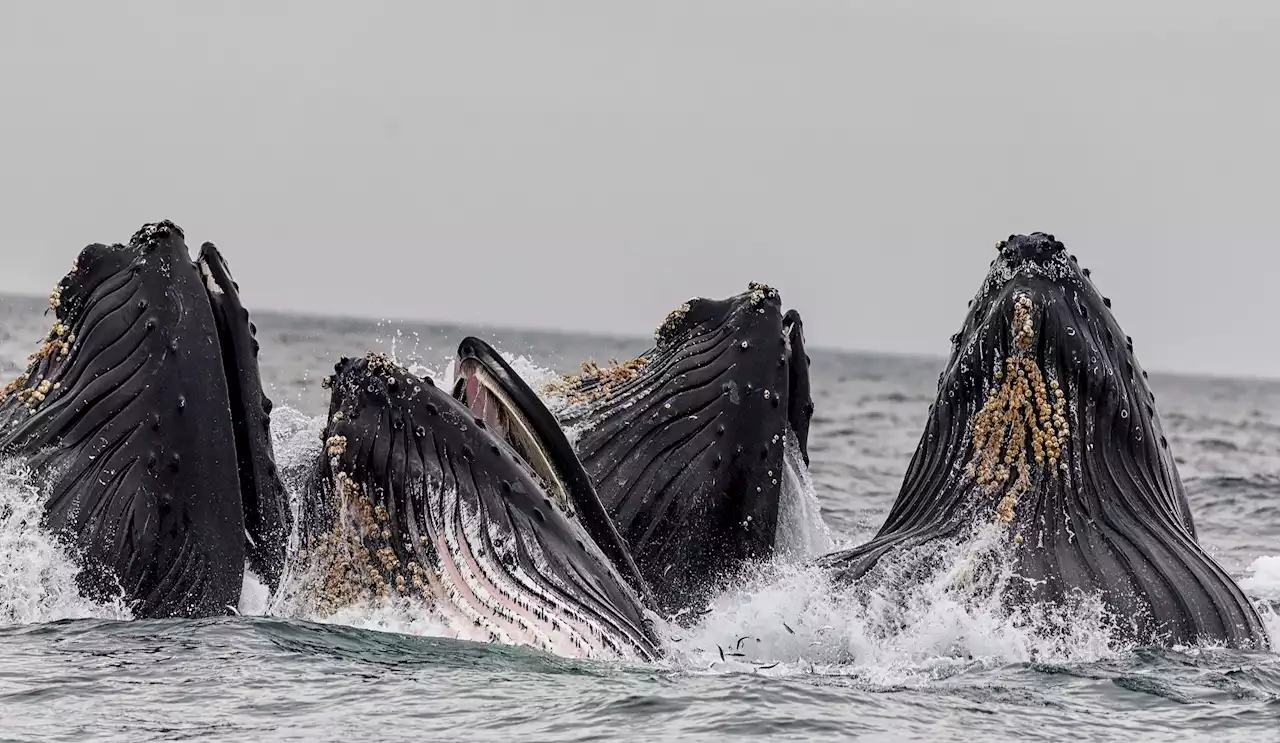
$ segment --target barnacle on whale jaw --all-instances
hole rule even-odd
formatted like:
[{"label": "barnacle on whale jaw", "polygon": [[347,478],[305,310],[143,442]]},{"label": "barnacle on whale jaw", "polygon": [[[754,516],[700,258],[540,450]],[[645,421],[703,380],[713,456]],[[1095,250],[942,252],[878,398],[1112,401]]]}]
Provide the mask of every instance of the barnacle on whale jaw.
[{"label": "barnacle on whale jaw", "polygon": [[69,326],[60,320],[56,320],[50,330],[41,346],[27,357],[28,369],[0,389],[0,402],[6,399],[13,394],[29,413],[33,412],[52,395],[61,389],[61,383],[52,381],[50,377],[55,376],[56,369],[53,365],[66,361],[76,338]]},{"label": "barnacle on whale jaw", "polygon": [[[728,322],[725,310],[739,317],[743,312],[764,313],[763,302],[781,302],[780,292],[765,283],[750,281],[746,293],[737,298],[746,300],[735,308],[734,299],[719,301],[696,297],[683,302],[669,313],[654,331],[655,346],[652,353],[621,362],[615,359],[602,366],[592,359],[582,363],[580,373],[576,375],[565,375],[543,384],[542,393],[563,395],[570,404],[611,400],[615,388],[638,377],[653,359],[677,348],[691,337]],[[789,326],[784,329],[782,339],[784,364],[789,352]],[[745,351],[749,347],[745,342],[742,347]]]},{"label": "barnacle on whale jaw", "polygon": [[645,356],[639,356],[622,362],[613,357],[603,367],[593,359],[580,363],[580,373],[576,375],[562,375],[547,381],[541,387],[540,391],[545,394],[557,394],[564,395],[568,402],[573,404],[611,398],[614,387],[638,377],[650,360]]},{"label": "barnacle on whale jaw", "polygon": [[[332,480],[333,521],[329,529],[310,536],[298,556],[310,577],[307,598],[313,610],[321,617],[328,617],[345,607],[407,594],[406,581],[399,560],[383,538],[387,536],[385,527],[386,509],[380,504],[374,505],[368,492],[344,471],[337,471]],[[407,567],[411,577],[409,584],[420,591],[422,583],[418,576],[421,566],[414,563]],[[430,596],[419,594],[419,598],[430,601]]]},{"label": "barnacle on whale jaw", "polygon": [[675,332],[683,323],[691,308],[693,302],[698,300],[695,298],[683,303],[670,312],[659,326],[655,329],[654,336],[655,342],[661,343],[667,338],[671,337]]},{"label": "barnacle on whale jaw", "polygon": [[1036,341],[1032,313],[1035,304],[1027,293],[1017,293],[1014,298],[1012,348],[993,376],[998,385],[989,390],[983,405],[974,418],[972,428],[972,457],[966,470],[987,496],[1000,498],[996,507],[997,520],[1006,524],[1013,521],[1019,496],[1031,488],[1035,476],[1057,477],[1059,468],[1066,470],[1066,463],[1060,461],[1070,433],[1065,411],[1065,392],[1058,381],[1046,375],[1030,351]]},{"label": "barnacle on whale jaw", "polygon": [[752,306],[757,306],[766,299],[780,299],[779,292],[774,288],[764,283],[752,281],[748,285],[748,292]]}]

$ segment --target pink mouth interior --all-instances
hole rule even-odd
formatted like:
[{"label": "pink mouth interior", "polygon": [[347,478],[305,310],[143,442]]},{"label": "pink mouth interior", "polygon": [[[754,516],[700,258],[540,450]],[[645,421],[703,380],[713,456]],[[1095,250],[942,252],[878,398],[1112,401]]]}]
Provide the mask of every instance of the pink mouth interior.
[{"label": "pink mouth interior", "polygon": [[483,421],[488,428],[499,438],[507,439],[507,428],[505,418],[505,412],[496,398],[480,380],[478,374],[478,365],[471,363],[463,363],[461,371],[465,377],[465,394],[468,407],[477,418]]},{"label": "pink mouth interior", "polygon": [[473,360],[466,360],[455,366],[455,378],[464,380],[463,391],[466,404],[471,411],[494,435],[508,444],[525,464],[529,472],[545,485],[555,481],[553,474],[540,469],[538,463],[543,462],[543,456],[531,457],[538,444],[525,439],[520,433],[523,429],[519,421],[511,421],[511,416],[519,414],[506,409],[495,394],[481,381],[482,366]]}]

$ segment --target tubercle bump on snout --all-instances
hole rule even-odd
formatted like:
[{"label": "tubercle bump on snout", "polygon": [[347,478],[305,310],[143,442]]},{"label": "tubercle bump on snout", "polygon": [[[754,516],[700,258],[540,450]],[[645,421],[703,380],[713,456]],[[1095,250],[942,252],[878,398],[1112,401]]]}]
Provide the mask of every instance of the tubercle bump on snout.
[{"label": "tubercle bump on snout", "polygon": [[745,312],[765,312],[764,305],[781,306],[781,295],[776,289],[766,284],[754,281],[749,283],[746,292],[721,300],[713,300],[702,297],[691,298],[671,311],[654,332],[654,339],[659,348],[674,346],[704,330],[713,329],[730,321],[736,316]]}]

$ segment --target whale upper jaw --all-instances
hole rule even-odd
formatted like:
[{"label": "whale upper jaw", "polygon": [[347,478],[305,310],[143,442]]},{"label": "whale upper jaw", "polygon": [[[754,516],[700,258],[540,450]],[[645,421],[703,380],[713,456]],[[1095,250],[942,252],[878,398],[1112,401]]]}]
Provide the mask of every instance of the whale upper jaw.
[{"label": "whale upper jaw", "polygon": [[780,293],[768,285],[752,283],[745,292],[725,299],[691,298],[672,311],[655,331],[653,348],[631,361],[603,366],[588,361],[580,374],[553,382],[547,390],[567,402],[558,413],[561,424],[578,432],[574,447],[662,609],[667,614],[685,614],[751,562],[768,559],[774,552],[787,442],[791,428],[805,457],[812,408],[803,327],[799,312],[783,312]]},{"label": "whale upper jaw", "polygon": [[[72,549],[83,566],[78,578],[86,595],[109,599],[123,594],[138,617],[219,615],[238,602],[246,556],[255,572],[273,581],[282,563],[284,527],[269,530],[246,516],[245,503],[284,510],[283,488],[274,474],[269,436],[253,435],[245,426],[269,427],[269,401],[263,396],[254,354],[236,355],[252,343],[252,331],[226,266],[218,257],[220,277],[213,277],[191,260],[182,230],[168,220],[143,226],[126,245],[93,244],[85,248],[50,297],[56,323],[26,371],[0,395],[0,452],[24,458],[46,486],[45,522]],[[236,315],[221,323],[222,309],[234,306]],[[254,479],[243,476],[250,469],[260,473]],[[230,368],[244,372],[229,380]]]}]

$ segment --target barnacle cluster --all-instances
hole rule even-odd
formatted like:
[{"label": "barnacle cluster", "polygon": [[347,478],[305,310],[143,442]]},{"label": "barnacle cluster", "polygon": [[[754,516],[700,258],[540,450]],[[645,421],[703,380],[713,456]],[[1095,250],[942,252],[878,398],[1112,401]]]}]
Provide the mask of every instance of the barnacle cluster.
[{"label": "barnacle cluster", "polygon": [[770,286],[759,282],[750,282],[748,285],[749,298],[752,306],[756,306],[766,299],[776,299],[779,297],[777,290]]},{"label": "barnacle cluster", "polygon": [[330,615],[345,606],[359,602],[405,595],[411,586],[421,592],[426,584],[426,570],[414,560],[405,566],[390,545],[391,534],[388,511],[384,505],[374,503],[367,490],[345,472],[339,471],[333,479],[337,510],[333,525],[327,532],[310,537],[303,557],[310,559],[310,568],[319,579],[313,586],[315,607],[322,615]]},{"label": "barnacle cluster", "polygon": [[671,336],[683,321],[691,307],[691,303],[695,300],[690,300],[683,303],[670,312],[664,320],[655,330],[654,337],[656,342],[661,343],[663,339]]},{"label": "barnacle cluster", "polygon": [[1022,294],[1015,298],[1013,325],[1015,333],[1012,348],[1002,367],[996,369],[995,378],[999,386],[991,390],[973,422],[973,457],[968,470],[983,489],[993,496],[1004,493],[996,508],[998,520],[1007,523],[1013,520],[1018,497],[1031,487],[1033,471],[1028,455],[1028,442],[1036,470],[1043,472],[1046,464],[1050,475],[1056,477],[1063,450],[1070,434],[1065,411],[1065,393],[1057,380],[1046,381],[1041,369],[1029,351],[1034,341],[1034,328],[1031,317],[1033,302],[1029,296]]},{"label": "barnacle cluster", "polygon": [[2,388],[0,388],[0,401],[2,401],[15,391],[21,388],[26,384],[28,377],[25,372],[8,383]]},{"label": "barnacle cluster", "polygon": [[[368,352],[365,358],[367,371],[373,375],[383,375],[383,380],[388,388],[394,388],[397,383],[397,374],[403,374],[405,370],[394,360],[386,354],[374,352]],[[338,382],[338,375],[329,375],[321,378],[321,388],[326,389],[332,389]]]},{"label": "barnacle cluster", "polygon": [[75,335],[71,332],[70,328],[61,322],[55,322],[45,340],[44,344],[28,357],[28,361],[33,363],[43,358],[50,357],[60,361],[66,359],[75,340]]},{"label": "barnacle cluster", "polygon": [[605,366],[601,366],[593,358],[580,364],[581,373],[577,375],[566,375],[551,380],[544,384],[544,392],[565,394],[570,403],[588,402],[611,398],[613,387],[633,379],[639,375],[649,361],[648,357],[641,356],[625,361],[611,359]]},{"label": "barnacle cluster", "polygon": [[400,366],[386,354],[375,352],[368,352],[366,356],[367,369],[372,374],[383,374],[387,375],[389,384],[394,384],[393,375],[401,370]]},{"label": "barnacle cluster", "polygon": [[68,326],[60,322],[55,322],[42,346],[28,357],[29,370],[11,381],[0,390],[0,400],[7,399],[12,393],[29,411],[33,411],[43,403],[49,395],[61,389],[61,383],[38,377],[33,379],[30,375],[31,370],[37,368],[38,362],[47,358],[57,361],[64,361],[68,356],[75,337]]},{"label": "barnacle cluster", "polygon": [[48,395],[60,388],[60,383],[52,383],[49,379],[44,379],[36,385],[18,390],[16,396],[19,401],[30,410],[34,411],[34,409],[44,402]]}]

